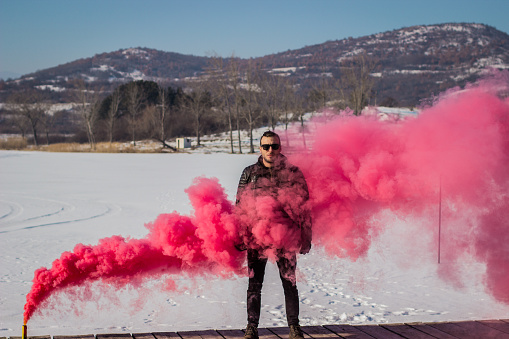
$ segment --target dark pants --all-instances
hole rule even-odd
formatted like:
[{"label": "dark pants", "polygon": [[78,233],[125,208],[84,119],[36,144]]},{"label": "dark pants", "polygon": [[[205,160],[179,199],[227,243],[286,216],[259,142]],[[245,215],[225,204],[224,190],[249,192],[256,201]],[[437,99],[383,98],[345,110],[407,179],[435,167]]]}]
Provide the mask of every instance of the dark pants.
[{"label": "dark pants", "polygon": [[[264,279],[267,258],[261,258],[256,250],[249,249],[247,254],[248,256],[248,266],[250,275],[247,296],[247,305],[248,323],[253,325],[258,326],[259,322],[261,307],[261,292]],[[299,325],[299,304],[298,291],[296,285],[296,277],[295,273],[296,267],[296,254],[289,259],[282,257],[278,258],[277,263],[284,291],[286,312],[288,325]]]}]

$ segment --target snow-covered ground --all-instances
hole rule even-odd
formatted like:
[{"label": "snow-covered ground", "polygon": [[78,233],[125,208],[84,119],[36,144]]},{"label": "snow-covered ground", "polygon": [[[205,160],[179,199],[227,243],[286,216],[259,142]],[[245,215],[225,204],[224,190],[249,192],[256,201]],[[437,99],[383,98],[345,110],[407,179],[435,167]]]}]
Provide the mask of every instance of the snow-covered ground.
[{"label": "snow-covered ground", "polygon": [[[197,176],[217,177],[232,201],[242,168],[256,160],[256,155],[195,152],[188,154],[107,154],[0,151],[0,336],[20,336],[26,294],[30,291],[34,271],[42,266],[47,267],[65,251],[70,251],[77,243],[96,244],[100,238],[118,235],[142,238],[148,233],[143,224],[153,221],[159,214],[176,211],[185,215],[192,213],[185,190]],[[509,305],[498,303],[485,292],[480,278],[484,269],[482,265],[471,265],[465,268],[469,273],[462,287],[454,286],[440,279],[438,272],[447,268],[447,263],[437,264],[437,253],[430,253],[425,243],[434,239],[418,238],[412,243],[397,241],[409,226],[389,214],[387,230],[372,246],[367,257],[356,262],[327,256],[320,248],[313,248],[310,254],[299,258],[299,284],[302,325],[343,323],[362,324],[502,318],[509,318]],[[65,295],[54,298],[42,314],[36,314],[28,323],[29,335],[83,334],[120,332],[175,331],[206,329],[243,328],[246,324],[245,300],[247,277],[228,280],[214,279],[189,280],[188,289],[179,293],[162,292],[155,283],[142,289],[129,288],[120,291],[97,285],[90,302],[76,304],[69,302]],[[284,296],[275,265],[269,263],[263,292],[261,326],[285,326]]]}]

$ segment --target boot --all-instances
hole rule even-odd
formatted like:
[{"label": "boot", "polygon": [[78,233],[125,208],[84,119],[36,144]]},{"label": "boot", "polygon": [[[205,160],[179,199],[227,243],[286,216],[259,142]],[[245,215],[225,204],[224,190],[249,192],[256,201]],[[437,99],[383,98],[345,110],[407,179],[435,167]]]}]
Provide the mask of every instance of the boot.
[{"label": "boot", "polygon": [[244,339],[259,339],[257,327],[251,324],[248,324],[246,330],[245,329]]},{"label": "boot", "polygon": [[299,325],[290,325],[290,328],[289,339],[304,339],[302,330],[301,329]]}]

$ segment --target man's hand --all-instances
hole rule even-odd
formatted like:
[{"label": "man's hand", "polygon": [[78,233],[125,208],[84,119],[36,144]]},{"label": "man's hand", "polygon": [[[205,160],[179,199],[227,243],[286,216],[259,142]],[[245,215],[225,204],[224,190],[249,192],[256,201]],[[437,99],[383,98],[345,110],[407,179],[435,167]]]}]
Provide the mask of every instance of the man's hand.
[{"label": "man's hand", "polygon": [[236,243],[238,244],[234,244],[234,247],[239,251],[243,251],[247,250],[247,246],[243,243]]},{"label": "man's hand", "polygon": [[307,242],[302,245],[299,253],[302,254],[306,254],[310,252],[311,246],[311,242]]}]

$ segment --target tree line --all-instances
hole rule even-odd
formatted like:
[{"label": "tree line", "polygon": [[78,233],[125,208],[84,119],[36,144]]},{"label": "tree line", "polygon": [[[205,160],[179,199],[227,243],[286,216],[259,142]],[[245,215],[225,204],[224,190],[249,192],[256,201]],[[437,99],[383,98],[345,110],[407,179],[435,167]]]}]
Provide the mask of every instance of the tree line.
[{"label": "tree line", "polygon": [[[365,55],[358,55],[342,67],[340,73],[329,73],[324,63],[322,75],[316,79],[312,88],[304,90],[292,77],[268,71],[253,59],[245,61],[233,56],[229,58],[212,57],[204,73],[179,85],[140,80],[122,84],[109,93],[97,89],[83,80],[75,80],[72,87],[74,124],[78,127],[76,134],[94,149],[97,142],[130,141],[134,147],[137,141],[151,139],[160,142],[163,148],[173,148],[167,143],[172,137],[193,136],[200,147],[202,135],[228,131],[231,153],[244,152],[241,140],[241,130],[247,131],[250,139],[248,152],[255,152],[253,130],[261,126],[267,126],[272,129],[281,124],[287,127],[290,122],[299,121],[303,124],[304,114],[330,105],[342,110],[348,106],[357,116],[374,97],[373,89],[375,78],[370,75],[377,67],[376,61]],[[39,90],[15,93],[8,98],[5,108],[10,114],[10,122],[25,139],[31,133],[35,145],[40,145],[41,133],[46,136],[46,142],[50,143],[50,136],[60,115],[50,112],[51,104]]]}]

